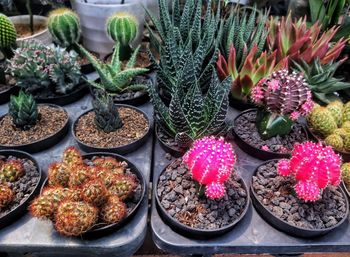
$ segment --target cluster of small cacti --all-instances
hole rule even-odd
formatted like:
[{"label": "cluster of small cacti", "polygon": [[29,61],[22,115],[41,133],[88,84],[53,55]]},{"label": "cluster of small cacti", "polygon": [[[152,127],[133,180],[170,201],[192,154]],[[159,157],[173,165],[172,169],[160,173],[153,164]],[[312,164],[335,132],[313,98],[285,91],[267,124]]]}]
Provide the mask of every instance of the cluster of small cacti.
[{"label": "cluster of small cacti", "polygon": [[325,106],[325,107],[316,105],[311,112],[308,117],[308,123],[313,132],[318,135],[322,137],[322,138],[326,144],[331,146],[335,149],[339,151],[343,151],[350,152],[350,101],[344,105],[341,101],[334,101]]},{"label": "cluster of small cacti", "polygon": [[223,197],[226,191],[224,183],[230,178],[236,160],[234,151],[231,144],[225,142],[223,138],[217,139],[213,137],[205,137],[194,142],[192,148],[184,155],[182,159],[190,171],[193,179],[198,182],[201,186],[205,186],[205,195],[211,199],[217,199]]},{"label": "cluster of small cacti", "polygon": [[5,160],[7,161],[0,160],[0,210],[1,210],[9,205],[14,199],[15,195],[11,187],[11,183],[13,183],[20,179],[25,173],[25,171],[22,162],[19,160],[10,159],[12,160]]},{"label": "cluster of small cacti", "polygon": [[329,146],[322,146],[321,143],[305,142],[303,144],[295,144],[291,159],[283,159],[279,161],[277,166],[278,172],[281,176],[291,176],[295,181],[294,189],[298,197],[299,198],[305,201],[316,201],[321,197],[322,189],[326,188],[329,184],[335,186],[339,185],[341,177],[341,157],[333,151],[333,149]]},{"label": "cluster of small cacti", "polygon": [[49,219],[53,221],[58,232],[67,236],[79,236],[94,226],[100,217],[102,223],[113,224],[123,219],[127,213],[127,208],[124,202],[135,190],[138,182],[134,176],[125,173],[127,166],[126,162],[121,162],[112,157],[97,157],[89,161],[84,161],[79,151],[73,147],[69,147],[64,151],[62,161],[51,164],[48,170],[48,185],[39,196],[30,204],[30,212],[35,217]]}]

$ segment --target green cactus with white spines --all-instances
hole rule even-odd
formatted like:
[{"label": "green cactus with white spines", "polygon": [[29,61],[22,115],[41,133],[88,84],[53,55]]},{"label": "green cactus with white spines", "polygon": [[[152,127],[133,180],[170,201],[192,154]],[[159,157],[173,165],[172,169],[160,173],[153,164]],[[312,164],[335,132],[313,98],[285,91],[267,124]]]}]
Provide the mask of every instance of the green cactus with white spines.
[{"label": "green cactus with white spines", "polygon": [[343,110],[343,123],[347,121],[350,121],[350,102],[349,102],[345,104]]},{"label": "green cactus with white spines", "polygon": [[336,134],[331,134],[325,139],[325,143],[330,146],[331,146],[335,149],[339,151],[342,151],[344,145],[343,140],[341,136]]},{"label": "green cactus with white spines", "polygon": [[330,111],[333,117],[337,124],[337,126],[341,126],[341,125],[343,121],[342,117],[343,115],[343,110],[344,106],[342,102],[338,101],[334,101],[330,103],[329,103],[326,108]]},{"label": "green cactus with white spines", "polygon": [[75,12],[70,9],[66,8],[60,8],[55,10],[54,10],[49,14],[48,21],[48,28],[55,42],[61,46],[66,48],[70,48],[79,42],[80,36],[81,36],[80,21],[78,16]]},{"label": "green cactus with white spines", "polygon": [[342,164],[341,168],[341,172],[342,178],[346,186],[350,186],[350,163],[348,162],[343,164]]},{"label": "green cactus with white spines", "polygon": [[121,43],[120,44],[119,54],[122,61],[128,60],[132,53],[132,49],[131,44],[137,36],[138,30],[138,23],[135,17],[127,13],[123,12],[119,12],[109,17],[107,21],[107,33],[113,41]]},{"label": "green cactus with white spines", "polygon": [[13,53],[12,54],[11,48],[15,47],[16,43],[16,30],[13,24],[9,18],[5,15],[0,13],[0,50],[2,51],[6,58],[8,58],[12,57]]},{"label": "green cactus with white spines", "polygon": [[335,129],[337,129],[337,124],[333,117],[331,112],[325,107],[317,107],[313,109],[308,118],[308,120],[314,132],[321,135],[321,136],[326,137],[331,134],[332,134]]}]

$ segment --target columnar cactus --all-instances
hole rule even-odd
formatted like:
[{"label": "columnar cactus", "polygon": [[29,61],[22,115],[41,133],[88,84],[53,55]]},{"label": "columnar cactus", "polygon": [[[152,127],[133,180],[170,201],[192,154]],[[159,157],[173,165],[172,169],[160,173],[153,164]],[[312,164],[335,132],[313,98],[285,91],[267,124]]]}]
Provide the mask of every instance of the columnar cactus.
[{"label": "columnar cactus", "polygon": [[112,183],[108,188],[109,192],[113,195],[118,196],[120,200],[124,200],[130,196],[130,195],[135,189],[137,185],[136,181],[134,176],[126,174],[120,174],[114,176]]},{"label": "columnar cactus", "polygon": [[69,182],[70,174],[69,166],[62,163],[55,162],[50,165],[48,169],[48,182],[50,186],[60,186],[67,187]]},{"label": "columnar cactus", "polygon": [[341,163],[341,157],[334,152],[330,146],[323,147],[319,142],[318,144],[311,142],[307,142],[300,144],[296,144],[292,153],[291,160],[285,159],[280,160],[277,167],[279,175],[284,176],[290,176],[295,182],[294,190],[299,198],[305,201],[317,201],[321,196],[321,190],[330,185],[338,186],[341,178],[341,171],[340,167]]},{"label": "columnar cactus", "polygon": [[331,134],[332,134],[335,129],[337,128],[337,124],[330,111],[325,107],[317,107],[313,109],[309,115],[308,120],[314,132],[321,135],[321,136],[326,137]]},{"label": "columnar cactus", "polygon": [[264,111],[258,113],[257,122],[257,126],[262,137],[265,138],[270,138],[277,135],[284,135],[290,133],[294,121],[295,121],[301,116],[307,115],[311,110],[313,106],[313,103],[311,99],[311,93],[302,75],[294,72],[290,74],[287,70],[280,70],[276,72],[273,72],[271,76],[260,81],[252,91],[251,96],[253,102],[264,109]]},{"label": "columnar cactus", "polygon": [[119,54],[122,60],[127,60],[130,58],[132,51],[130,44],[133,42],[137,35],[138,31],[138,23],[135,17],[127,13],[121,12],[115,14],[108,18],[107,23],[107,32],[111,39],[116,42],[119,42],[120,44]]},{"label": "columnar cactus", "polygon": [[87,203],[83,202],[63,201],[58,208],[57,213],[55,217],[56,222],[55,225],[57,231],[61,234],[67,236],[78,236],[82,234],[88,230],[94,225],[97,220],[98,212],[97,208]]},{"label": "columnar cactus", "polygon": [[233,170],[235,162],[235,154],[230,144],[225,142],[223,138],[217,139],[213,137],[205,137],[194,142],[192,147],[182,158],[183,162],[188,168],[192,174],[192,178],[200,184],[206,186],[205,195],[211,199],[215,199],[223,197],[226,191],[224,184],[229,178]]},{"label": "columnar cactus", "polygon": [[48,28],[55,42],[61,46],[66,48],[70,47],[79,42],[80,37],[81,33],[79,17],[75,12],[70,9],[66,8],[61,8],[51,11],[48,18]]},{"label": "columnar cactus", "polygon": [[11,48],[15,46],[16,44],[16,30],[13,24],[9,18],[5,15],[1,13],[0,14],[0,49],[6,57],[11,58],[12,54]]},{"label": "columnar cactus", "polygon": [[0,184],[0,210],[1,210],[7,206],[12,202],[14,198],[14,194],[12,190],[9,186]]},{"label": "columnar cactus", "polygon": [[18,180],[19,178],[23,176],[25,172],[22,162],[18,160],[7,160],[2,166],[0,170],[0,182],[14,182]]},{"label": "columnar cactus", "polygon": [[108,192],[106,187],[102,181],[98,179],[88,181],[84,184],[81,189],[81,197],[84,201],[89,203],[95,206],[100,206],[106,202],[108,197]]},{"label": "columnar cactus", "polygon": [[107,202],[102,206],[101,210],[100,215],[104,222],[108,223],[106,224],[111,224],[116,223],[120,221],[126,216],[127,212],[127,208],[126,204],[121,201],[117,196],[110,196]]},{"label": "columnar cactus", "polygon": [[12,118],[12,123],[13,121],[14,125],[24,130],[26,130],[30,128],[36,124],[39,116],[38,108],[37,104],[32,95],[24,93],[23,91],[20,91],[18,96],[11,95],[10,99],[9,108],[9,113]]}]

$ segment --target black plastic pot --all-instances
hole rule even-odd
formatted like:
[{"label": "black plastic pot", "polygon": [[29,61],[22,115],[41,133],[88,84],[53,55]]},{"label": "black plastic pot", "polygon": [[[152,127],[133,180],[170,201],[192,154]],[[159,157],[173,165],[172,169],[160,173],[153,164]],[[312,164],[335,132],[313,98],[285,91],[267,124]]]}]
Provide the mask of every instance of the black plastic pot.
[{"label": "black plastic pot", "polygon": [[63,95],[58,95],[54,97],[46,98],[40,98],[35,96],[35,93],[34,96],[35,100],[39,103],[47,103],[54,104],[62,106],[70,104],[82,98],[88,91],[88,87],[86,83],[87,82],[83,82],[76,86],[76,87],[73,91],[67,94]]},{"label": "black plastic pot", "polygon": [[[326,234],[337,228],[342,225],[344,221],[348,218],[349,210],[349,204],[348,199],[343,189],[340,187],[342,193],[346,203],[346,212],[342,221],[339,222],[333,227],[325,229],[309,229],[297,227],[292,225],[276,216],[261,203],[258,199],[253,187],[253,182],[251,182],[250,190],[251,192],[251,196],[252,202],[255,208],[264,219],[274,227],[279,230],[288,234],[299,237],[308,238],[321,236]],[[265,165],[270,162],[275,161],[279,159],[275,159],[263,163],[257,167],[253,175],[255,176],[260,166]]]},{"label": "black plastic pot", "polygon": [[239,218],[229,225],[218,229],[209,230],[192,228],[181,223],[170,215],[168,213],[161,204],[160,200],[157,193],[157,189],[160,177],[165,171],[167,167],[165,167],[160,174],[154,187],[153,192],[156,201],[156,205],[158,212],[163,220],[175,231],[181,233],[187,237],[190,237],[200,239],[206,239],[216,237],[224,234],[228,232],[233,229],[236,224],[240,222],[247,212],[250,205],[250,200],[249,191],[247,186],[242,178],[239,179],[239,181],[247,193],[247,201],[246,206]]},{"label": "black plastic pot", "polygon": [[[128,168],[136,175],[140,183],[141,187],[141,193],[140,198],[138,202],[135,206],[133,210],[119,222],[117,223],[106,225],[101,224],[97,224],[91,229],[86,232],[81,236],[86,237],[98,237],[103,236],[109,233],[116,231],[126,224],[135,214],[144,198],[147,191],[146,189],[147,187],[146,180],[141,171],[128,159],[117,154],[110,153],[96,152],[97,153],[84,154],[82,159],[91,159],[96,156],[110,156],[115,158],[119,161],[124,161],[128,164]],[[41,188],[41,192],[42,192],[48,181],[46,178]]]},{"label": "black plastic pot", "polygon": [[248,102],[244,102],[233,98],[231,94],[229,94],[229,105],[234,108],[240,111],[243,111],[257,107],[253,104]]},{"label": "black plastic pot", "polygon": [[0,105],[9,102],[11,94],[12,95],[16,95],[18,93],[19,89],[19,88],[15,86],[12,86],[6,90],[0,92]]},{"label": "black plastic pot", "polygon": [[[66,122],[62,128],[54,134],[49,136],[45,138],[31,143],[20,145],[1,145],[0,143],[0,149],[12,149],[19,150],[31,153],[34,153],[42,151],[51,147],[55,145],[59,142],[65,137],[69,130],[69,125],[70,121],[69,116],[66,110],[65,110],[61,107],[57,105],[51,104],[42,104],[44,105],[53,107],[61,109],[65,111],[68,117]],[[3,115],[0,118],[1,121],[3,119],[5,115]]]},{"label": "black plastic pot", "polygon": [[89,64],[85,64],[81,66],[81,72],[86,75],[91,73],[95,71],[94,67],[93,66],[91,63],[87,63]]},{"label": "black plastic pot", "polygon": [[[156,132],[156,136],[163,150],[167,152],[168,153],[170,153],[173,157],[177,158],[182,157],[185,153],[187,149],[181,148],[181,151],[179,147],[174,147],[170,146],[159,137],[159,130],[161,129],[157,124],[155,127]],[[166,133],[165,131],[164,133]]]},{"label": "black plastic pot", "polygon": [[133,106],[128,105],[116,104],[117,107],[123,107],[133,109],[140,113],[142,113],[147,120],[148,124],[148,129],[144,136],[141,138],[127,145],[117,147],[109,148],[105,148],[97,147],[85,144],[76,137],[75,132],[75,128],[77,123],[80,118],[88,113],[93,111],[93,109],[91,109],[85,112],[78,117],[74,122],[72,126],[72,134],[78,145],[82,150],[89,153],[92,152],[110,152],[120,154],[126,154],[135,151],[145,143],[150,135],[150,126],[151,126],[149,118],[146,113],[141,110],[140,109]]},{"label": "black plastic pot", "polygon": [[38,183],[36,185],[34,189],[30,194],[27,199],[10,212],[8,213],[4,216],[0,218],[0,228],[6,227],[7,226],[16,221],[23,215],[27,212],[29,204],[38,193],[39,193],[40,189],[40,184],[42,180],[42,173],[40,167],[38,163],[33,156],[25,152],[16,150],[0,150],[0,155],[2,155],[6,157],[13,156],[22,159],[28,159],[32,161],[37,168],[39,175]]},{"label": "black plastic pot", "polygon": [[[265,151],[261,149],[251,145],[246,142],[241,138],[239,136],[235,131],[235,125],[232,129],[232,133],[234,137],[234,139],[238,146],[245,152],[251,156],[262,160],[267,160],[279,158],[287,158],[291,156],[291,153],[278,153],[269,151]],[[234,119],[234,124],[235,124],[237,119],[243,114],[249,112],[256,111],[256,109],[249,109],[245,111],[244,111],[240,114]],[[305,133],[306,137],[308,137],[308,135],[307,131],[303,126],[302,128]]]},{"label": "black plastic pot", "polygon": [[[322,142],[325,146],[324,140],[317,135],[317,134],[313,132],[311,128],[308,126],[307,125],[307,130],[309,134],[314,140],[318,142]],[[335,152],[341,155],[342,156],[342,160],[345,162],[350,162],[350,152],[346,152],[337,150],[333,148],[334,152]]]}]

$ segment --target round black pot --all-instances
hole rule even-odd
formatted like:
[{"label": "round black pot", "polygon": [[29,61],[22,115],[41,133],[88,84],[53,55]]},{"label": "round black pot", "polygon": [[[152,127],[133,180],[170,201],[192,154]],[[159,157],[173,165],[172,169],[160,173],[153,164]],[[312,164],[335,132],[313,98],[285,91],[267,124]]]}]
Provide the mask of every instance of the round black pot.
[{"label": "round black pot", "polygon": [[[342,160],[345,162],[350,162],[350,152],[346,152],[337,150],[333,148],[334,152],[335,152],[342,156]],[[308,126],[307,125],[307,130],[312,139],[313,139],[318,142],[322,142],[324,145],[324,140],[321,139],[317,134],[313,132],[311,128]]]},{"label": "round black pot", "polygon": [[83,97],[88,91],[88,88],[86,82],[83,82],[76,86],[76,87],[73,91],[67,94],[63,95],[58,95],[54,97],[46,98],[40,98],[35,96],[35,93],[34,96],[35,100],[39,103],[49,103],[58,105],[62,106],[70,104],[77,101]]},{"label": "round black pot", "polygon": [[142,113],[147,120],[148,124],[148,129],[144,136],[141,138],[127,145],[117,147],[109,148],[93,147],[95,146],[88,145],[84,143],[77,138],[75,134],[75,128],[78,121],[81,117],[90,112],[94,110],[92,109],[86,111],[77,118],[74,122],[71,129],[72,133],[72,134],[78,145],[82,150],[89,153],[92,152],[109,152],[121,154],[126,154],[132,152],[136,150],[140,147],[146,142],[150,135],[151,130],[150,126],[151,126],[149,118],[146,113],[139,109],[133,106],[128,105],[116,104],[117,107],[124,107],[136,110],[137,112]]},{"label": "round black pot", "polygon": [[81,72],[86,75],[91,73],[95,71],[94,67],[93,66],[91,63],[87,63],[89,64],[85,64],[81,66]]},{"label": "round black pot", "polygon": [[[59,142],[65,137],[69,130],[69,125],[70,121],[69,116],[66,110],[65,110],[61,107],[57,105],[51,104],[44,104],[44,105],[53,107],[61,109],[65,111],[68,117],[66,122],[62,128],[54,134],[49,136],[45,138],[31,143],[20,145],[13,145],[9,146],[0,144],[0,149],[12,149],[19,150],[31,153],[34,153],[42,151],[51,147],[55,145]],[[0,118],[1,121],[3,119],[5,115],[3,115]]]},{"label": "round black pot", "polygon": [[[174,147],[170,146],[159,137],[159,130],[161,129],[157,124],[155,127],[156,132],[156,136],[159,142],[162,149],[168,153],[170,153],[173,157],[177,158],[182,157],[185,153],[187,149],[181,148],[182,149],[181,151],[178,147]],[[165,131],[164,133],[166,133]]]},{"label": "round black pot", "polygon": [[9,102],[11,94],[12,95],[16,95],[18,93],[19,89],[19,88],[15,86],[11,86],[11,87],[6,90],[5,90],[1,92],[0,93],[0,105]]},{"label": "round black pot", "polygon": [[[235,131],[235,127],[234,129],[233,127],[232,132],[235,141],[240,148],[245,152],[251,156],[262,160],[267,160],[279,158],[287,158],[291,156],[291,154],[289,153],[278,153],[269,151],[265,151],[261,149],[251,145],[246,142],[241,138],[239,136]],[[244,111],[240,114],[234,119],[234,123],[235,125],[237,119],[243,114],[248,112],[255,111],[255,109],[249,109],[245,111]],[[302,128],[307,136],[308,135],[307,131],[303,126]]]},{"label": "round black pot", "polygon": [[229,94],[229,105],[234,108],[240,111],[244,111],[250,109],[257,107],[251,103],[247,102],[244,102],[233,98],[231,94]]},{"label": "round black pot", "polygon": [[[84,237],[98,237],[103,236],[109,233],[114,232],[119,229],[123,226],[130,221],[137,211],[146,194],[146,186],[147,188],[146,180],[144,176],[140,170],[128,159],[117,154],[109,153],[98,152],[92,153],[82,155],[83,159],[91,159],[96,156],[110,156],[115,158],[119,161],[124,161],[128,164],[128,168],[132,171],[132,173],[136,175],[140,183],[141,187],[141,193],[140,198],[138,202],[130,213],[117,223],[107,225],[99,224],[95,224],[94,227],[89,230],[82,235]],[[42,192],[48,181],[45,179],[40,192]]]},{"label": "round black pot", "polygon": [[16,150],[0,150],[0,155],[2,155],[6,157],[12,156],[23,159],[28,159],[32,161],[37,168],[37,169],[39,173],[39,179],[37,184],[34,189],[30,194],[27,199],[10,212],[4,216],[0,218],[0,228],[7,226],[16,221],[23,215],[27,212],[29,204],[38,193],[39,193],[40,189],[40,184],[42,180],[42,173],[40,167],[38,163],[33,156],[25,152]]},{"label": "round black pot", "polygon": [[168,213],[161,204],[160,200],[157,193],[157,189],[160,177],[165,171],[167,167],[165,167],[159,175],[155,187],[154,185],[153,193],[155,197],[157,210],[164,222],[168,224],[173,230],[183,234],[188,237],[200,239],[206,239],[216,237],[224,234],[228,232],[233,229],[236,224],[239,223],[246,214],[250,204],[250,200],[249,191],[247,186],[242,178],[239,179],[239,181],[247,193],[247,201],[246,206],[239,218],[229,225],[218,229],[208,230],[192,228],[181,223],[170,215]]},{"label": "round black pot", "polygon": [[[345,199],[346,205],[346,213],[344,216],[343,220],[339,222],[333,227],[325,229],[309,229],[297,227],[292,225],[281,219],[277,217],[261,203],[258,199],[253,187],[253,182],[251,182],[250,189],[252,202],[255,208],[262,217],[275,228],[281,231],[294,236],[306,238],[316,237],[324,235],[328,233],[342,225],[344,221],[348,218],[349,210],[349,203],[346,195],[343,189],[340,186],[340,189]],[[253,176],[255,176],[260,166],[264,165],[269,162],[279,160],[275,159],[263,163],[258,166],[254,172]]]}]

